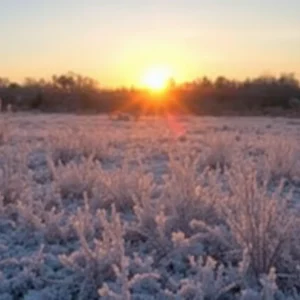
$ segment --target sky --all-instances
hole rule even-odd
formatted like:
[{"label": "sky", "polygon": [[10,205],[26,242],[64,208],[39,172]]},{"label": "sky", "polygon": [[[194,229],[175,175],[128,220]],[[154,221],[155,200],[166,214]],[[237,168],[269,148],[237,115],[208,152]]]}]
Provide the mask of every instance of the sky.
[{"label": "sky", "polygon": [[12,80],[20,81],[26,77],[48,77],[52,75],[72,71],[95,78],[104,86],[122,86],[137,85],[146,70],[155,66],[166,66],[171,69],[175,80],[179,82],[193,79],[206,75],[210,77],[221,75],[239,79],[267,74],[278,75],[283,72],[293,72],[300,78],[300,0],[139,0],[0,0],[0,77],[8,77]]}]

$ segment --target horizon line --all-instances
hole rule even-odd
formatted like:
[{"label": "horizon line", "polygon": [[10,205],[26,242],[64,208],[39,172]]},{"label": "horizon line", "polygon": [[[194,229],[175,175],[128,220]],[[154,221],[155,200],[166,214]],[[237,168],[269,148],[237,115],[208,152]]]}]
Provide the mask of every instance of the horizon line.
[{"label": "horizon line", "polygon": [[[262,71],[256,75],[242,76],[229,76],[224,74],[214,75],[205,75],[205,74],[197,76],[184,80],[176,80],[176,76],[170,76],[169,80],[174,80],[175,84],[182,85],[180,84],[190,83],[206,78],[211,81],[214,81],[219,78],[224,78],[230,81],[242,82],[247,80],[251,80],[265,77],[266,78],[271,77],[275,78],[279,78],[283,76],[291,76],[296,79],[300,84],[300,73],[291,71],[277,72],[266,71]],[[9,84],[16,84],[23,85],[28,79],[36,81],[43,80],[48,81],[52,80],[52,76],[59,76],[68,75],[81,76],[93,80],[99,86],[105,89],[117,89],[128,88],[126,89],[136,88],[140,89],[144,87],[140,84],[104,84],[95,76],[91,76],[86,74],[68,70],[68,71],[57,73],[53,73],[52,75],[43,77],[33,76],[25,76],[21,78],[23,79],[14,80],[9,77],[4,76],[0,76],[0,80],[8,80]]]}]

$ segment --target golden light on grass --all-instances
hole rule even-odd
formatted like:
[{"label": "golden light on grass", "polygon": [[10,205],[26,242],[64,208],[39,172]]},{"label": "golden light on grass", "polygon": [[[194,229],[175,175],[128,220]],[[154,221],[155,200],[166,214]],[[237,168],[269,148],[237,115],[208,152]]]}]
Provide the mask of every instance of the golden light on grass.
[{"label": "golden light on grass", "polygon": [[159,67],[153,67],[145,71],[145,72],[142,78],[142,85],[149,89],[150,90],[155,92],[159,92],[164,91],[167,87],[169,80],[172,76],[172,71],[167,67],[161,66],[157,66]]}]

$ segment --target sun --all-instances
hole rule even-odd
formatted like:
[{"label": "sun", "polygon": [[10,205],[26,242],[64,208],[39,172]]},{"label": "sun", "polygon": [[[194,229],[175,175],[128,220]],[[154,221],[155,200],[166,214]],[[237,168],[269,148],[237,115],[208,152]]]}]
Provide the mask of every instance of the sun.
[{"label": "sun", "polygon": [[145,72],[143,77],[142,78],[142,84],[148,88],[154,91],[163,91],[167,86],[169,80],[172,76],[172,73],[170,69],[166,67],[152,67]]}]

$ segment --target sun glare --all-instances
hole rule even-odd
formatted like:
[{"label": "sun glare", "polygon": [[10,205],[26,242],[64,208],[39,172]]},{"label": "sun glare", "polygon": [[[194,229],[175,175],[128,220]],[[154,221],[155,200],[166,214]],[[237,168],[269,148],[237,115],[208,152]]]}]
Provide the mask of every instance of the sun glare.
[{"label": "sun glare", "polygon": [[165,89],[167,87],[168,81],[172,75],[171,70],[165,67],[154,67],[146,71],[142,79],[142,84],[148,88],[155,91],[161,91]]}]

